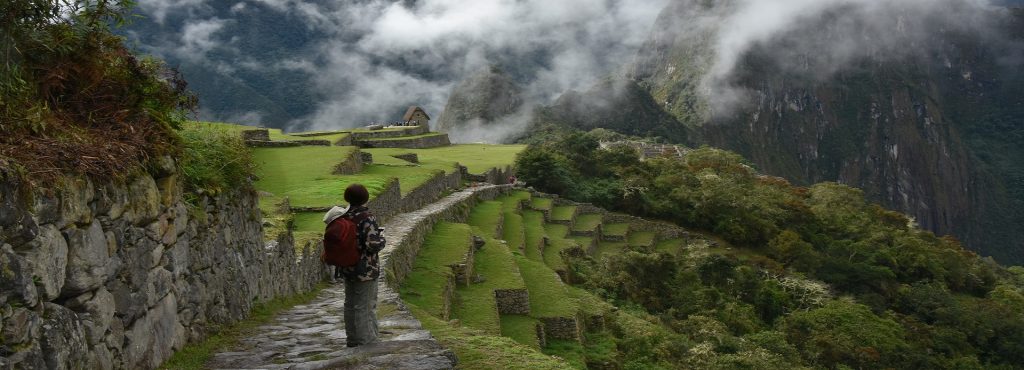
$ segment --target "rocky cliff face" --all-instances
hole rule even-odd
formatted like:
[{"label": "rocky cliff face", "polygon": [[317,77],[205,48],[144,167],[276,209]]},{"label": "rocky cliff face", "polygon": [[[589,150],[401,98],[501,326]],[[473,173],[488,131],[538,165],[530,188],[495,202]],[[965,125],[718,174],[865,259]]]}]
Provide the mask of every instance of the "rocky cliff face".
[{"label": "rocky cliff face", "polygon": [[0,173],[0,368],[96,368],[156,368],[185,343],[203,338],[212,326],[246,318],[255,303],[312,289],[322,276],[322,267],[315,254],[297,256],[289,236],[264,245],[256,192],[243,189],[216,196],[200,196],[191,206],[185,201],[173,161],[166,159],[161,169],[136,175],[124,184],[97,184],[85,179],[68,178],[59,190],[32,189],[7,172]]},{"label": "rocky cliff face", "polygon": [[498,67],[492,66],[475,73],[457,85],[451,94],[445,108],[438,121],[437,130],[448,133],[453,140],[463,142],[483,139],[489,141],[501,141],[502,137],[513,123],[506,121],[520,114],[524,104],[522,88],[506,73]]},{"label": "rocky cliff face", "polygon": [[[730,75],[711,82],[708,77],[716,69],[718,24],[710,21],[732,10],[730,1],[718,2],[681,0],[673,2],[662,14],[649,41],[633,66],[633,75],[668,112],[696,131],[697,141],[737,151],[756,163],[763,171],[802,183],[837,181],[861,188],[874,200],[913,215],[922,226],[941,234],[954,234],[976,250],[1009,263],[1024,263],[1024,243],[1019,228],[1024,218],[1015,208],[1024,203],[1019,164],[1024,154],[1009,143],[1024,132],[1020,53],[1004,53],[1020,46],[1022,17],[1004,10],[991,14],[1001,20],[985,32],[954,27],[936,27],[934,20],[942,14],[919,15],[911,7],[865,21],[848,18],[850,9],[838,9],[760,43],[741,55]],[[836,52],[834,46],[849,41],[848,36],[877,42],[855,41],[856,47]]]}]

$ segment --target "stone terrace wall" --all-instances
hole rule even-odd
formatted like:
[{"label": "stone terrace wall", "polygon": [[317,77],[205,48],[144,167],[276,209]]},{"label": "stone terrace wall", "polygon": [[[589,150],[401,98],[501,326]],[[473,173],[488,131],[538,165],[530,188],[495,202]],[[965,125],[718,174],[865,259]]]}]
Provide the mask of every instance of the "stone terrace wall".
[{"label": "stone terrace wall", "polygon": [[340,175],[347,175],[356,174],[362,172],[364,166],[362,152],[355,148],[344,161],[335,166],[333,173]]},{"label": "stone terrace wall", "polygon": [[192,211],[182,199],[182,190],[173,161],[165,158],[155,174],[139,174],[125,184],[98,185],[83,179],[69,179],[61,191],[34,194],[9,173],[0,172],[0,344],[0,368],[155,368],[188,342],[202,339],[214,325],[230,323],[247,317],[257,302],[311,290],[324,274],[316,249],[297,257],[289,235],[264,245],[256,192],[240,189],[217,196],[200,198]]},{"label": "stone terrace wall", "polygon": [[379,223],[382,224],[400,212],[403,205],[399,181],[396,179],[392,179],[381,193],[367,203],[367,206],[377,218]]},{"label": "stone terrace wall", "polygon": [[372,139],[395,138],[399,137],[421,135],[429,133],[429,127],[422,125],[399,130],[384,130],[360,131],[352,132],[351,136],[354,141]]},{"label": "stone terrace wall", "polygon": [[[430,179],[403,197],[401,212],[410,212],[418,209],[439,199],[447,190],[457,188],[461,186],[461,177],[457,171],[452,174],[448,174],[439,171]],[[459,176],[453,179],[452,176]]]},{"label": "stone terrace wall", "polygon": [[424,137],[394,138],[384,140],[374,139],[354,139],[354,143],[358,146],[366,148],[394,148],[417,149],[432,148],[451,145],[448,134],[438,134]]},{"label": "stone terrace wall", "polygon": [[497,308],[500,314],[530,314],[530,299],[528,290],[524,289],[498,289],[494,291]]},{"label": "stone terrace wall", "polygon": [[[491,200],[510,191],[511,186],[489,186],[464,190],[463,197],[448,204],[436,204],[411,213],[404,220],[396,220],[388,224],[388,228],[401,228],[409,231],[400,233],[404,237],[396,239],[388,239],[388,247],[381,253],[381,258],[386,261],[384,266],[386,283],[394,289],[399,286],[412,269],[416,257],[426,237],[436,224],[441,221],[450,221],[457,222],[465,219],[473,207],[483,200]],[[385,231],[385,237],[389,232]]]}]

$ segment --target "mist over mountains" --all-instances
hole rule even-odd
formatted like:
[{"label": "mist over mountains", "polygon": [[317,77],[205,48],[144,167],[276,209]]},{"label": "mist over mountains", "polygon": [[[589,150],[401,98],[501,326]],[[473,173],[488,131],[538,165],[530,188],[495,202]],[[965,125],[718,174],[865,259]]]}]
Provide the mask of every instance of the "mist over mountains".
[{"label": "mist over mountains", "polygon": [[430,113],[439,116],[452,87],[467,75],[492,64],[501,65],[524,87],[524,93],[533,100],[549,101],[565,90],[587,86],[600,76],[611,73],[629,61],[646,38],[651,24],[666,2],[633,0],[507,1],[472,2],[445,0],[398,1],[343,1],[251,0],[232,2],[193,0],[142,0],[137,8],[141,17],[123,31],[140,51],[160,56],[180,68],[201,100],[201,119],[264,124],[268,126],[316,129],[353,127],[371,121],[396,119],[409,104],[423,105]]}]

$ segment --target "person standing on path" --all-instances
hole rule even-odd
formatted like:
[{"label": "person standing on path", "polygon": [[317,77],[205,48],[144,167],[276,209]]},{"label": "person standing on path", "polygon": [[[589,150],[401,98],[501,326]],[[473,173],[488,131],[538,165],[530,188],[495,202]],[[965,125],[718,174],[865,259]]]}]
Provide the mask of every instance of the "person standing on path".
[{"label": "person standing on path", "polygon": [[360,256],[359,263],[350,267],[339,267],[345,286],[344,317],[348,348],[375,342],[378,336],[378,325],[375,312],[377,303],[377,280],[380,274],[379,257],[378,253],[384,249],[386,241],[375,217],[366,206],[369,196],[368,191],[362,184],[352,184],[344,191],[344,200],[350,204],[348,208],[335,207],[325,215],[325,222],[329,223],[340,216],[352,219],[356,226]]}]

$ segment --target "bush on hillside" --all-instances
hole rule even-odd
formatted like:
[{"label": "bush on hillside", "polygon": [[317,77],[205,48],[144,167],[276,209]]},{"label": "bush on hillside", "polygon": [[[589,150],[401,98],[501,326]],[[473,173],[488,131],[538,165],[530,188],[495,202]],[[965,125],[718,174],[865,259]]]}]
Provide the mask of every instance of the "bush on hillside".
[{"label": "bush on hillside", "polygon": [[0,53],[5,59],[0,67],[0,155],[27,169],[32,178],[54,178],[67,171],[102,178],[125,176],[142,167],[154,157],[178,153],[177,138],[173,130],[195,105],[195,99],[185,91],[185,81],[158,61],[138,58],[125,48],[121,38],[111,33],[109,24],[122,24],[126,20],[122,13],[133,3],[128,0],[104,1],[43,1],[14,0],[0,2]]},{"label": "bush on hillside", "polygon": [[236,132],[218,127],[214,125],[195,122],[184,123],[178,132],[183,142],[183,154],[181,162],[181,168],[187,184],[192,191],[201,190],[215,192],[248,184],[249,177],[255,168],[252,152]]}]

